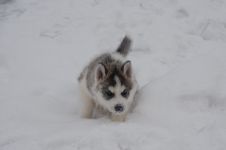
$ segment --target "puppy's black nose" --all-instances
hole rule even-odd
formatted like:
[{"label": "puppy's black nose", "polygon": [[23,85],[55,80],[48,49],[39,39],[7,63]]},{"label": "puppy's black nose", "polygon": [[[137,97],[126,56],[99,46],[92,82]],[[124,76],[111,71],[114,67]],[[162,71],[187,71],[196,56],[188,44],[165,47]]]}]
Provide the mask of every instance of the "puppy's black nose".
[{"label": "puppy's black nose", "polygon": [[114,108],[116,112],[122,112],[124,109],[124,107],[120,104],[116,104]]}]

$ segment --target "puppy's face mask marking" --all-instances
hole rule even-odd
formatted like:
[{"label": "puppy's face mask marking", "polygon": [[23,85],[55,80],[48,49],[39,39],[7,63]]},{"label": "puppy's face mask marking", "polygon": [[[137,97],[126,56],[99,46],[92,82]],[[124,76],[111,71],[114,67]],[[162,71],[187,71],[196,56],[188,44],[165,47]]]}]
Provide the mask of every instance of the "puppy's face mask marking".
[{"label": "puppy's face mask marking", "polygon": [[130,61],[126,61],[125,63],[119,66],[113,65],[109,67],[104,66],[103,64],[99,64],[97,67],[96,71],[97,99],[98,100],[100,104],[104,105],[110,112],[119,114],[127,111],[133,98],[134,94],[134,93],[129,92],[133,89],[133,85],[131,79],[132,72],[131,63]]}]

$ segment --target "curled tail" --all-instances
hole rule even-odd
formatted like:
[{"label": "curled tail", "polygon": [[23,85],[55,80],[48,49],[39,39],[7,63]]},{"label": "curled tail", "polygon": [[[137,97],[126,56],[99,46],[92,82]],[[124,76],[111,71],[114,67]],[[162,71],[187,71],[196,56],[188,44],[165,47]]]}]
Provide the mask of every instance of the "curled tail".
[{"label": "curled tail", "polygon": [[116,52],[120,53],[122,56],[127,56],[130,50],[131,44],[132,44],[132,40],[127,36],[125,36],[122,41],[118,48],[117,48]]}]

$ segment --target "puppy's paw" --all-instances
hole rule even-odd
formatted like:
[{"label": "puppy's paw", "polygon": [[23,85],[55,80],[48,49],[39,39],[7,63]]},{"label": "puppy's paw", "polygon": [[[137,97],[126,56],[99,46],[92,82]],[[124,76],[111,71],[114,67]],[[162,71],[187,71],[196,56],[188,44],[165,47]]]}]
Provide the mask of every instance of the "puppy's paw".
[{"label": "puppy's paw", "polygon": [[92,118],[92,111],[88,110],[83,110],[81,114],[82,119],[83,118],[90,119]]},{"label": "puppy's paw", "polygon": [[127,115],[112,115],[111,118],[112,121],[115,122],[125,122],[127,117],[125,116]]}]

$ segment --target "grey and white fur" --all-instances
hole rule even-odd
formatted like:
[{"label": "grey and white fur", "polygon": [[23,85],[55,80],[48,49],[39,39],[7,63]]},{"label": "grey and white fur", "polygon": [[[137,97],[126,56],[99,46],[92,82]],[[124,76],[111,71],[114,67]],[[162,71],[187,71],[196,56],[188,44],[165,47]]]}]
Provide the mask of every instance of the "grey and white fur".
[{"label": "grey and white fur", "polygon": [[126,59],[126,57],[130,50],[131,44],[131,40],[129,37],[125,36],[121,43],[115,52],[109,53],[105,53],[97,57],[90,62],[84,69],[80,75],[78,79],[79,81],[81,97],[83,102],[82,113],[82,117],[87,118],[91,118],[95,117],[93,112],[97,111],[101,112],[101,113],[110,117],[112,121],[125,121],[128,113],[132,107],[134,101],[134,97],[138,87],[132,68],[131,61]]}]

